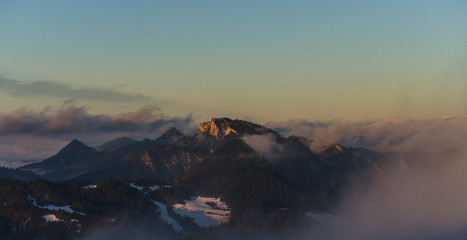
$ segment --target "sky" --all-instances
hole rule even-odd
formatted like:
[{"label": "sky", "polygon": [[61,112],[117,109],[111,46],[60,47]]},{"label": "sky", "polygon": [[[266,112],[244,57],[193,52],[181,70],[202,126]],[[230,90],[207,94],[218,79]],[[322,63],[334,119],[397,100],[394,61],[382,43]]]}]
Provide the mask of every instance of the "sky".
[{"label": "sky", "polygon": [[[420,120],[461,117],[467,113],[467,1],[462,1],[270,1],[104,1],[81,0],[77,1],[18,1],[0,0],[0,138],[9,139],[13,134],[21,143],[31,134],[38,138],[59,133],[68,134],[109,131],[122,127],[121,132],[149,129],[153,132],[161,132],[155,128],[169,122],[181,127],[183,123],[205,121],[213,117],[227,116],[262,123],[288,121],[292,119],[307,121],[389,121],[395,117]],[[72,129],[76,123],[82,123],[78,128]],[[62,145],[68,137],[61,137]],[[16,156],[15,149],[8,152]]]},{"label": "sky", "polygon": [[326,120],[338,118],[353,120],[387,118],[393,116],[402,116],[420,119],[443,118],[465,115],[467,98],[466,72],[467,56],[467,1],[219,1],[0,1],[0,108],[4,113],[23,108],[39,111],[47,106],[60,106],[63,101],[74,98],[79,104],[88,106],[90,112],[112,114],[135,109],[144,105],[157,105],[170,115],[183,116],[191,113],[200,118],[227,115],[240,118],[250,118],[261,122],[297,118]]}]

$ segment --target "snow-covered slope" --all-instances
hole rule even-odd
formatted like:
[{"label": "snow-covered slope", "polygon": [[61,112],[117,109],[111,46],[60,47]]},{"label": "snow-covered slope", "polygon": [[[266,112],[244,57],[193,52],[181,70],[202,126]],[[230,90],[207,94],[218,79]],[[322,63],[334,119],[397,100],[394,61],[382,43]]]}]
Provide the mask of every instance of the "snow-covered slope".
[{"label": "snow-covered slope", "polygon": [[193,196],[190,201],[186,200],[184,204],[177,204],[173,205],[173,211],[179,215],[184,216],[188,216],[194,219],[194,221],[198,226],[203,227],[215,226],[228,221],[230,217],[230,210],[227,204],[219,199],[221,198],[211,198],[209,197]]},{"label": "snow-covered slope", "polygon": [[160,211],[160,215],[163,220],[168,224],[172,226],[176,231],[181,232],[183,229],[178,223],[177,221],[168,215],[168,213],[166,205],[162,203],[155,201],[151,201],[156,205],[157,205]]},{"label": "snow-covered slope", "polygon": [[135,185],[137,184],[131,183],[130,182],[129,186],[138,190],[141,191],[145,188],[141,186],[139,186]]}]

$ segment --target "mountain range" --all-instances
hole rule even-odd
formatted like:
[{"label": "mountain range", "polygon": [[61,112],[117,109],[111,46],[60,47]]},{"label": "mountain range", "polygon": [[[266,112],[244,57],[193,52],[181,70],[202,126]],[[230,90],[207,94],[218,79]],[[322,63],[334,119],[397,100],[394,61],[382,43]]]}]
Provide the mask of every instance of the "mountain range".
[{"label": "mountain range", "polygon": [[[25,206],[45,212],[44,208],[31,201],[33,197],[43,204],[68,204],[84,215],[74,214],[72,218],[81,223],[80,232],[91,231],[92,225],[109,217],[122,218],[122,212],[134,212],[138,209],[124,199],[137,197],[142,206],[157,204],[162,220],[164,205],[169,218],[162,221],[174,223],[163,232],[175,238],[182,237],[189,239],[215,239],[215,233],[221,229],[236,233],[235,229],[247,230],[253,238],[255,230],[273,228],[277,225],[291,227],[309,223],[304,213],[308,211],[331,211],[342,199],[342,195],[349,184],[366,181],[375,174],[384,174],[386,170],[394,166],[409,167],[417,165],[424,159],[434,159],[421,153],[385,153],[363,148],[346,147],[336,143],[318,152],[310,149],[313,140],[300,136],[283,136],[272,129],[250,122],[225,118],[212,118],[211,121],[200,123],[196,135],[186,135],[175,128],[170,128],[158,138],[139,141],[124,137],[109,141],[97,147],[90,147],[77,140],[72,141],[56,154],[44,160],[14,169],[0,169],[0,177],[16,178],[18,182],[5,182],[17,188],[27,188],[17,192],[17,201],[24,201]],[[176,204],[189,204],[197,196],[207,196],[221,199],[230,209],[228,222],[208,231],[202,229],[196,224],[196,218],[183,217],[174,213]],[[23,218],[15,219],[6,214],[0,215],[6,229],[21,223],[29,230],[19,231],[19,236],[30,234],[33,238],[46,233],[32,234],[40,223],[29,225],[25,219],[32,217],[25,212]],[[108,208],[99,201],[108,201],[105,194],[114,194],[118,200],[111,212],[115,212],[116,216],[109,216],[101,210]],[[46,197],[29,186],[39,185],[50,197]],[[73,238],[81,235],[61,229],[65,235]],[[108,187],[105,191],[99,187],[110,184],[119,190]],[[455,149],[444,154],[460,155]],[[73,188],[77,193],[70,193],[65,188]],[[174,229],[183,229],[182,233],[173,233]],[[215,200],[201,204],[214,204]],[[95,190],[96,186],[100,192],[99,196]],[[69,227],[77,228],[70,222]],[[9,213],[10,207],[3,210]],[[132,188],[140,190],[135,193]],[[293,224],[285,223],[292,220]]]},{"label": "mountain range", "polygon": [[[225,158],[234,158],[239,155],[246,156],[250,150],[267,159],[273,168],[298,189],[319,199],[327,201],[334,201],[339,188],[343,186],[351,175],[359,174],[371,166],[370,162],[366,160],[362,150],[359,154],[350,149],[338,144],[330,146],[321,152],[317,153],[310,150],[309,145],[312,140],[297,136],[284,137],[273,130],[257,124],[240,120],[232,120],[228,118],[213,118],[210,122],[200,122],[198,132],[193,136],[185,135],[175,128],[171,128],[155,140],[146,139],[142,141],[137,141],[124,137],[109,141],[100,146],[93,148],[86,145],[77,140],[73,140],[54,156],[39,162],[22,166],[17,169],[33,172],[39,177],[53,181],[63,181],[76,178],[94,182],[110,177],[118,179],[144,178],[153,179],[173,179],[187,174],[205,160],[213,158],[213,154],[220,150],[232,149],[225,154]],[[270,142],[276,147],[266,155],[251,149],[243,148],[239,149],[229,148],[229,145],[243,143],[246,147],[248,142],[255,141],[261,142],[265,140]]]}]

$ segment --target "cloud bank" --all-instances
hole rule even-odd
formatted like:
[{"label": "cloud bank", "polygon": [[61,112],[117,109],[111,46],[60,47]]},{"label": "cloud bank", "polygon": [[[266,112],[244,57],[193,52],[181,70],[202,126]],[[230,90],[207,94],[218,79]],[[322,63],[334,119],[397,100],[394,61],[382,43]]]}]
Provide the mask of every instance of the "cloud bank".
[{"label": "cloud bank", "polygon": [[0,78],[0,91],[11,96],[20,97],[43,96],[48,96],[53,97],[92,100],[98,100],[114,102],[124,102],[147,101],[153,100],[150,97],[140,94],[115,91],[115,89],[97,88],[76,88],[69,84],[49,81],[36,81],[27,83],[1,77]]},{"label": "cloud bank", "polygon": [[443,162],[433,167],[422,167],[405,169],[395,168],[382,175],[374,176],[370,182],[370,185],[362,188],[357,184],[350,188],[345,202],[337,213],[341,220],[338,224],[328,225],[319,231],[312,230],[297,239],[342,240],[451,240],[467,239],[467,189],[465,185],[467,178],[465,171],[467,164],[466,159],[451,159],[445,155]]},{"label": "cloud bank", "polygon": [[[374,176],[368,181],[369,185],[356,183],[350,186],[344,202],[336,213],[342,220],[342,224],[326,226],[322,229],[304,230],[304,234],[296,239],[341,240],[398,240],[402,239],[419,240],[456,240],[467,239],[467,188],[465,188],[467,163],[465,156],[467,148],[467,119],[460,117],[447,119],[417,120],[405,118],[392,118],[385,120],[352,122],[339,120],[324,121],[291,120],[280,122],[270,122],[266,124],[285,135],[302,135],[320,142],[323,146],[334,143],[340,143],[347,146],[359,146],[384,151],[416,151],[439,154],[436,163],[406,167],[394,166],[394,169],[385,169],[383,173]],[[456,148],[465,152],[463,156],[453,156],[443,150]],[[400,159],[394,159],[394,163],[398,163]]]},{"label": "cloud bank", "polygon": [[51,108],[46,108],[39,112],[21,109],[10,113],[0,114],[0,134],[19,134],[42,135],[70,134],[81,133],[104,132],[126,132],[143,131],[148,132],[155,131],[167,125],[180,126],[186,125],[192,123],[192,117],[189,115],[183,118],[165,116],[161,110],[154,106],[147,106],[135,111],[122,113],[114,115],[93,115],[89,113],[87,107],[83,106],[75,106],[74,103],[66,103],[61,108],[56,111],[49,110]]},{"label": "cloud bank", "polygon": [[340,120],[324,121],[311,121],[298,119],[279,122],[269,122],[265,125],[274,129],[284,135],[300,135],[315,140],[314,144],[323,146],[335,143],[340,143],[346,146],[360,147],[364,147],[382,151],[428,151],[439,152],[450,148],[467,149],[467,118],[458,117],[456,118],[428,120],[415,120],[407,118],[391,118],[386,120],[366,121],[344,121]]},{"label": "cloud bank", "polygon": [[67,101],[57,110],[47,107],[40,111],[21,109],[8,113],[0,114],[0,166],[17,167],[34,160],[43,160],[53,155],[73,139],[78,139],[88,145],[97,146],[108,140],[126,136],[138,140],[145,138],[155,138],[171,127],[175,127],[186,133],[191,133],[195,128],[191,113],[185,117],[174,117],[165,115],[162,110],[155,106],[145,106],[135,111],[125,112],[113,115],[98,114],[94,115],[88,112],[87,106],[76,106],[74,101]]}]

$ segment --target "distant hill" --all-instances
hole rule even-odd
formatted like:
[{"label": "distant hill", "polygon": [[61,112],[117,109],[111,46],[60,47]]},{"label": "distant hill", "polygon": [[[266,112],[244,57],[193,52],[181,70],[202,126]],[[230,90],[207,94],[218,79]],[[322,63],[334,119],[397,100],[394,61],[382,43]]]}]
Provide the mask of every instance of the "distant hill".
[{"label": "distant hill", "polygon": [[26,165],[19,168],[21,170],[26,170],[31,171],[39,175],[51,174],[59,171],[63,171],[69,169],[73,169],[73,165],[77,164],[78,162],[83,161],[89,159],[96,158],[103,154],[75,139],[67,145],[55,155],[51,157],[40,162]]}]

